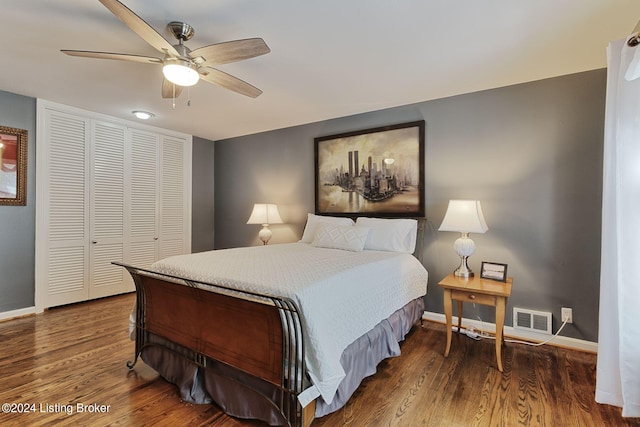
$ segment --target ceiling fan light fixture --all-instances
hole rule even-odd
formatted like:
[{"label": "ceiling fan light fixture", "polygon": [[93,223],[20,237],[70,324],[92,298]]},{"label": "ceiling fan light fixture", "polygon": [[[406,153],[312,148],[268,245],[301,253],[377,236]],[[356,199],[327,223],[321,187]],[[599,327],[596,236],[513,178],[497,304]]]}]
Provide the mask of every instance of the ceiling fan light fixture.
[{"label": "ceiling fan light fixture", "polygon": [[193,86],[199,81],[199,75],[197,71],[189,61],[177,58],[174,58],[165,60],[163,71],[164,77],[169,81],[179,86]]}]

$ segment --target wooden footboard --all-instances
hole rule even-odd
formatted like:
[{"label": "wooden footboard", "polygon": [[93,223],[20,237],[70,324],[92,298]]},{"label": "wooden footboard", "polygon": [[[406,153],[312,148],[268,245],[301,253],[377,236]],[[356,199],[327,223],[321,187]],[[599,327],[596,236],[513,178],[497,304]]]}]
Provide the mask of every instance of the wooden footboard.
[{"label": "wooden footboard", "polygon": [[306,372],[304,362],[304,342],[299,311],[295,303],[289,299],[233,290],[219,285],[203,283],[153,272],[120,263],[113,263],[127,269],[134,280],[137,294],[136,305],[136,341],[134,361],[126,364],[132,370],[145,346],[159,345],[149,339],[153,335],[157,335],[187,350],[180,353],[205,369],[208,363],[219,362],[271,384],[281,390],[279,398],[275,399],[254,390],[280,412],[288,425],[294,427],[311,425],[315,410],[314,403],[303,409],[297,399],[303,389]]}]

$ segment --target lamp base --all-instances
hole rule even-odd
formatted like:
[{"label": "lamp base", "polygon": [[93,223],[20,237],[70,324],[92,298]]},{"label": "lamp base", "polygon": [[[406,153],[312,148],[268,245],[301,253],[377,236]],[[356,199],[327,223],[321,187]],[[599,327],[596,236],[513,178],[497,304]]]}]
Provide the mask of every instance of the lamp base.
[{"label": "lamp base", "polygon": [[468,257],[472,255],[475,251],[475,244],[471,238],[469,238],[469,233],[465,232],[461,232],[461,236],[454,242],[454,248],[456,252],[460,258],[460,264],[454,272],[454,276],[464,278],[469,278],[474,276],[474,274],[467,264]]},{"label": "lamp base", "polygon": [[464,279],[474,277],[474,275],[475,275],[473,271],[462,271],[457,269],[455,270],[454,271],[454,275],[455,277],[466,278]]},{"label": "lamp base", "polygon": [[260,231],[258,235],[259,239],[263,242],[263,245],[267,245],[272,236],[272,231],[268,228],[268,224],[263,224],[262,227],[263,227]]},{"label": "lamp base", "polygon": [[474,277],[474,272],[468,267],[467,262],[468,256],[461,256],[461,262],[457,269],[455,270],[454,271],[454,276],[463,278],[467,278]]}]

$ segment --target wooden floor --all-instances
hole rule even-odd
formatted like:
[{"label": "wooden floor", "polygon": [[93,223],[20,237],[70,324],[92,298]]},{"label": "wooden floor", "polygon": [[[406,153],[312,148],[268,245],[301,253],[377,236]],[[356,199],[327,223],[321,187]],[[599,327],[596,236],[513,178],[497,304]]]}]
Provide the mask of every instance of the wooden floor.
[{"label": "wooden floor", "polygon": [[[382,363],[374,377],[365,380],[344,409],[315,421],[313,426],[580,426],[640,426],[640,419],[623,419],[618,408],[595,403],[595,355],[547,346],[535,348],[518,344],[508,344],[503,357],[504,375],[497,371],[492,340],[475,341],[463,335],[455,335],[449,358],[442,357],[446,337],[442,325],[426,322],[424,327],[416,326],[402,345],[402,355]],[[176,387],[166,382],[141,361],[132,372],[124,364],[132,359],[134,346],[128,338],[128,315],[135,296],[126,295],[49,310],[43,314],[0,322],[0,402],[22,412],[0,413],[0,426],[32,426],[58,424],[69,424],[89,426],[116,425],[134,426],[159,425],[263,426],[259,422],[236,420],[225,415],[213,405],[195,405],[181,402]]]}]

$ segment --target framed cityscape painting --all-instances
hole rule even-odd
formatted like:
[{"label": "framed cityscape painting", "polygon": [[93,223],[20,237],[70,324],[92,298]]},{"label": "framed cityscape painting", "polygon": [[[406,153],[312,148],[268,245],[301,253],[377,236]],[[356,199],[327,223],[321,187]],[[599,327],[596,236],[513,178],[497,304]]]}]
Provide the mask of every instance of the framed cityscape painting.
[{"label": "framed cityscape painting", "polygon": [[406,217],[425,217],[424,160],[425,121],[412,122],[315,138],[315,213],[339,216]]}]

